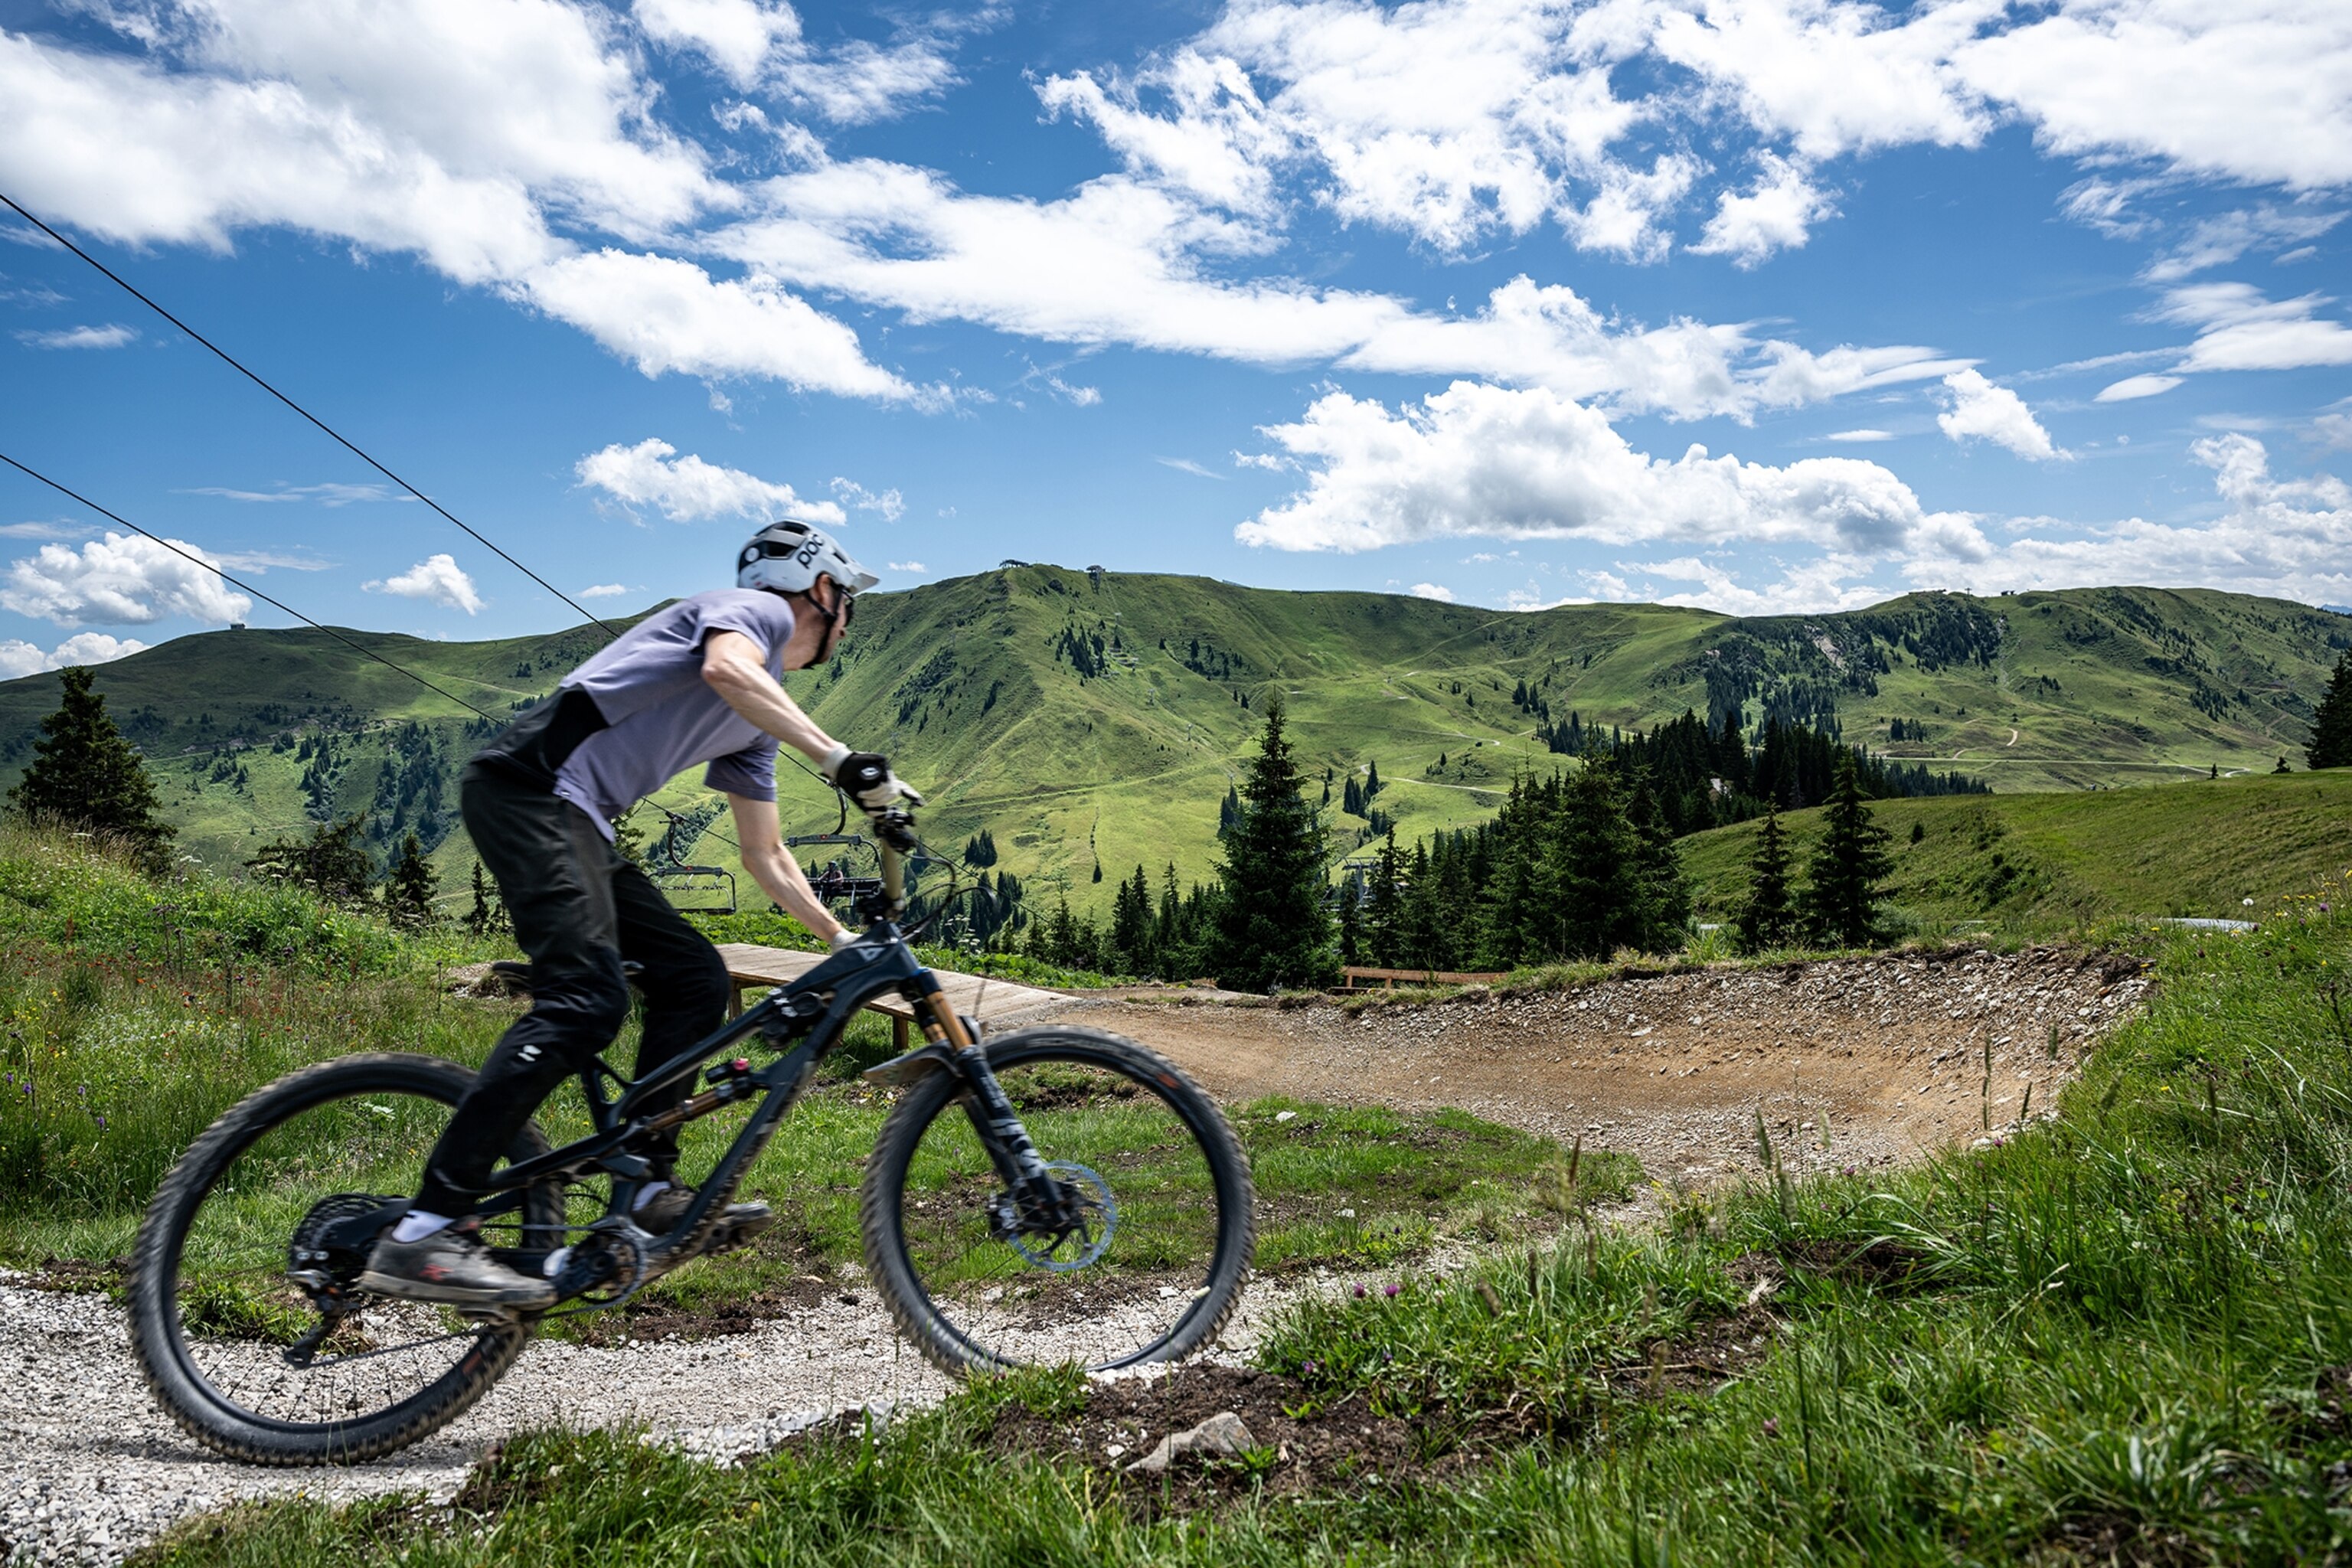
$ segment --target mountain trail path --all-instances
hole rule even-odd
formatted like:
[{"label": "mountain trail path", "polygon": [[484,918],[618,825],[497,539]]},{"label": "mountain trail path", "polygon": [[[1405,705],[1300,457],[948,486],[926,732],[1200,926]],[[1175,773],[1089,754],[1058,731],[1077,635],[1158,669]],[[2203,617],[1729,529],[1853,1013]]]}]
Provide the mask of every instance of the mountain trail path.
[{"label": "mountain trail path", "polygon": [[[1699,1185],[1757,1171],[1755,1121],[1762,1114],[1783,1160],[1816,1169],[1894,1163],[1973,1140],[2045,1110],[2090,1049],[2140,1001],[2150,980],[2131,961],[2065,949],[1887,956],[1759,969],[1722,966],[1605,981],[1571,991],[1346,1008],[1327,1001],[1298,1007],[1175,989],[1073,997],[1043,1016],[1118,1030],[1166,1052],[1228,1103],[1270,1094],[1412,1110],[1455,1107],[1534,1132],[1636,1155],[1654,1180]],[[935,1401],[947,1383],[904,1347],[861,1277],[812,1306],[737,1334],[597,1346],[541,1341],[473,1411],[433,1439],[393,1458],[348,1468],[269,1471],[218,1459],[181,1435],[153,1406],[130,1357],[121,1310],[104,1294],[0,1272],[0,1359],[12,1395],[0,1409],[0,1563],[114,1563],[183,1517],[243,1499],[300,1493],[330,1500],[408,1490],[446,1501],[484,1449],[508,1432],[552,1423],[627,1426],[719,1459],[757,1450],[844,1408]],[[1215,1355],[1245,1358],[1263,1324],[1299,1292],[1335,1288],[1334,1276],[1311,1274],[1257,1279]]]},{"label": "mountain trail path", "polygon": [[1516,996],[1474,990],[1454,1000],[1361,1006],[1187,1005],[1182,990],[1073,1002],[1049,1016],[1129,1035],[1171,1057],[1223,1101],[1272,1095],[1422,1111],[1454,1106],[1528,1131],[1638,1156],[1654,1180],[1703,1184],[1756,1165],[1755,1122],[1759,1110],[1785,1158],[1819,1169],[1908,1161],[2045,1113],[2092,1044],[2138,1003],[2150,981],[2134,962],[2063,947],[2002,954],[1976,949],[1762,967],[1718,965]]}]

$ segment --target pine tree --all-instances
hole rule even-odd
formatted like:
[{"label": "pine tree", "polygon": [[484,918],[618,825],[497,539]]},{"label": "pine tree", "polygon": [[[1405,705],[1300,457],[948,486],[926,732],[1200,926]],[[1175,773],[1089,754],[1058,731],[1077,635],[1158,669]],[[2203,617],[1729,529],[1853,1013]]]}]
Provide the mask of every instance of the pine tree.
[{"label": "pine tree", "polygon": [[1640,844],[1627,816],[1613,766],[1598,762],[1589,763],[1567,781],[1556,838],[1546,868],[1553,917],[1552,957],[1605,959],[1620,945],[1639,945],[1643,893],[1639,874]]},{"label": "pine tree", "polygon": [[42,721],[43,739],[34,742],[35,759],[8,797],[11,807],[25,817],[117,839],[128,847],[143,868],[157,875],[167,869],[174,830],[156,818],[158,801],[140,753],[127,742],[106,711],[104,697],[92,689],[92,671],[73,666],[60,672],[62,697],[59,708]]},{"label": "pine tree", "polygon": [[310,889],[322,898],[353,902],[364,898],[373,878],[373,866],[360,841],[363,816],[356,813],[335,823],[320,824],[307,838],[278,840],[265,846],[246,864],[264,879],[287,882]]},{"label": "pine tree", "polygon": [[1663,952],[1680,949],[1691,910],[1689,889],[1681,867],[1673,829],[1660,806],[1655,789],[1646,773],[1637,772],[1631,783],[1627,816],[1636,839],[1635,869],[1641,898],[1636,944],[1645,952]]},{"label": "pine tree", "polygon": [[1892,858],[1885,848],[1890,835],[1876,824],[1864,801],[1851,752],[1840,752],[1824,816],[1825,833],[1811,861],[1809,884],[1801,900],[1808,934],[1816,941],[1846,948],[1870,945],[1878,934],[1876,910],[1880,884],[1892,869]]},{"label": "pine tree", "polygon": [[1368,805],[1372,798],[1378,795],[1383,786],[1379,774],[1376,761],[1368,762],[1363,798]]},{"label": "pine tree", "polygon": [[1233,989],[1256,991],[1327,983],[1335,969],[1327,905],[1323,837],[1318,812],[1302,797],[1303,780],[1285,732],[1285,712],[1278,687],[1267,694],[1263,709],[1265,723],[1257,757],[1252,759],[1220,870],[1223,889],[1216,929],[1215,959],[1221,982]]},{"label": "pine tree", "polygon": [[385,879],[384,895],[387,912],[397,921],[417,925],[428,924],[434,918],[433,901],[439,879],[438,870],[425,858],[417,835],[413,830],[405,834],[398,855]]},{"label": "pine tree", "polygon": [[2315,712],[2311,727],[2311,739],[2305,753],[2307,768],[2317,769],[2352,766],[2352,650],[2340,655],[2327,690]]},{"label": "pine tree", "polygon": [[1362,932],[1361,908],[1362,889],[1359,880],[1351,876],[1343,882],[1340,891],[1337,925],[1339,962],[1343,966],[1361,964]]},{"label": "pine tree", "polygon": [[1394,967],[1402,963],[1403,915],[1403,868],[1397,848],[1393,828],[1389,830],[1376,857],[1362,920],[1361,949],[1368,954],[1373,966]]},{"label": "pine tree", "polygon": [[471,878],[471,906],[466,917],[466,927],[477,938],[486,935],[494,926],[503,926],[503,910],[486,878],[482,863],[478,859],[474,864]]},{"label": "pine tree", "polygon": [[1152,907],[1148,878],[1143,867],[1138,863],[1132,879],[1121,880],[1114,900],[1110,937],[1121,972],[1139,974],[1150,973],[1156,968],[1151,940]]},{"label": "pine tree", "polygon": [[1751,883],[1750,892],[1737,919],[1736,926],[1740,950],[1751,953],[1787,944],[1795,934],[1796,921],[1790,898],[1790,873],[1791,858],[1775,805],[1768,807],[1750,863]]}]

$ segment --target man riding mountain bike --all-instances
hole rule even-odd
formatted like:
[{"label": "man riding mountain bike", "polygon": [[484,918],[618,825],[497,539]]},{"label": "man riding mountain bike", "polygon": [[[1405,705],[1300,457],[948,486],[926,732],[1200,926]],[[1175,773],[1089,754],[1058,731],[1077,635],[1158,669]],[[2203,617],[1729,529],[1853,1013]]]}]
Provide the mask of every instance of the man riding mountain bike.
[{"label": "man riding mountain bike", "polygon": [[[715,949],[615,847],[614,821],[686,767],[707,763],[706,784],[728,796],[746,871],[789,914],[836,949],[854,940],[822,905],[780,838],[774,773],[779,743],[792,745],[869,812],[919,799],[877,754],[852,752],[813,722],[781,686],[780,674],[828,661],[851,623],[856,596],[878,582],[819,529],[791,520],[765,527],[739,553],[737,587],[698,594],[653,614],[592,658],[481,751],[461,775],[462,816],[479,857],[493,874],[531,968],[532,1009],[504,1033],[432,1150],[416,1198],[371,1254],[362,1285],[386,1295],[466,1307],[537,1310],[554,1303],[556,1286],[501,1264],[482,1242],[474,1211],[496,1164],[548,1095],[616,1037],[629,1008],[625,963],[637,963],[645,1014],[635,1073],[640,1077],[714,1031],[723,1022],[730,979]],[[676,1180],[674,1134],[656,1148],[629,1211],[642,1231],[661,1236],[685,1213],[694,1191]],[[764,1204],[738,1204],[725,1214],[732,1236],[746,1237],[773,1223]]]}]

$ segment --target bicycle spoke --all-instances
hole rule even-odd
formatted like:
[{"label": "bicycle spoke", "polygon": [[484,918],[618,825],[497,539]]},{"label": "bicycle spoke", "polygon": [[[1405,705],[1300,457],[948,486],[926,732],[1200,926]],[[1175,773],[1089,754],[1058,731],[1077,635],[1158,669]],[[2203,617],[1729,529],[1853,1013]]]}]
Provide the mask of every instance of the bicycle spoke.
[{"label": "bicycle spoke", "polygon": [[1087,1239],[1027,1236],[1020,1247],[992,1232],[990,1210],[1004,1189],[961,1108],[950,1104],[926,1127],[910,1164],[900,1214],[910,1268],[945,1325],[985,1358],[1002,1363],[1109,1364],[1135,1356],[1169,1336],[1208,1285],[1217,1252],[1217,1198],[1208,1161],[1189,1128],[1150,1082],[1094,1063],[1045,1058],[999,1070],[999,1079],[1043,1157],[1084,1194],[1099,1180],[1108,1198],[1087,1215],[1093,1229]]}]

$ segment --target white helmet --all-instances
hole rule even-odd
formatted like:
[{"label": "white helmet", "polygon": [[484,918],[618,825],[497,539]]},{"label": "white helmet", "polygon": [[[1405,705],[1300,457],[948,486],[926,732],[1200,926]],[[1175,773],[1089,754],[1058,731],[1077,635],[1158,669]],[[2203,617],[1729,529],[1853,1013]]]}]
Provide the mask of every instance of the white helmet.
[{"label": "white helmet", "polygon": [[876,586],[879,579],[864,569],[822,530],[795,520],[781,520],[761,530],[739,552],[738,586],[789,594],[806,593],[819,577],[829,577],[847,597]]}]

